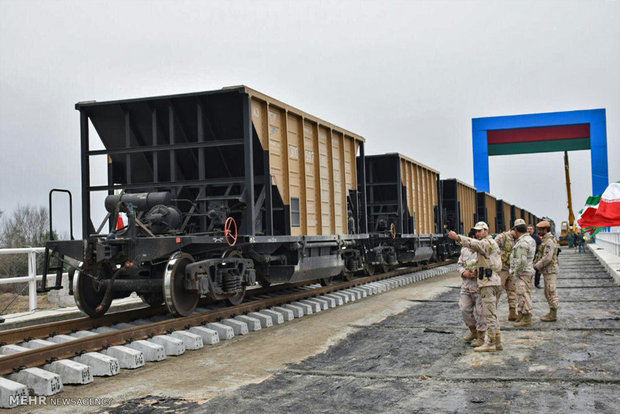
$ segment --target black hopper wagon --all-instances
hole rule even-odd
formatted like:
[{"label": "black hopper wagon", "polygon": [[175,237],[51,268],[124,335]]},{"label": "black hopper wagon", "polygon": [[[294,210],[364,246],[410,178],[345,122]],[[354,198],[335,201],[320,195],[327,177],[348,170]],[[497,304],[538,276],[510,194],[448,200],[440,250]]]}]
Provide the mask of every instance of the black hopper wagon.
[{"label": "black hopper wagon", "polygon": [[396,153],[377,155],[365,155],[365,163],[368,231],[369,235],[367,243],[369,252],[365,265],[368,273],[378,270],[385,271],[394,266],[411,263],[422,263],[443,259],[451,254],[453,244],[442,234],[441,210],[439,192],[439,172],[402,154]]},{"label": "black hopper wagon", "polygon": [[[51,240],[47,243],[44,277],[41,291],[60,288],[63,269],[69,268],[71,289],[79,308],[91,317],[99,317],[107,311],[113,299],[125,297],[135,291],[150,305],[166,304],[173,315],[187,315],[193,312],[201,296],[239,304],[248,286],[319,279],[326,283],[335,277],[351,277],[354,272],[363,270],[364,246],[358,241],[367,238],[364,174],[357,169],[356,156],[364,157],[364,138],[244,86],[198,93],[104,102],[84,102],[76,104],[81,120],[81,206],[83,235],[81,240]],[[107,182],[95,185],[91,176],[91,163],[97,156],[107,160]],[[91,150],[91,125],[104,148]],[[56,272],[56,283],[49,287],[45,278],[48,272]],[[105,210],[92,202],[97,196],[104,201]],[[102,212],[99,221],[92,218],[97,208]]]}]

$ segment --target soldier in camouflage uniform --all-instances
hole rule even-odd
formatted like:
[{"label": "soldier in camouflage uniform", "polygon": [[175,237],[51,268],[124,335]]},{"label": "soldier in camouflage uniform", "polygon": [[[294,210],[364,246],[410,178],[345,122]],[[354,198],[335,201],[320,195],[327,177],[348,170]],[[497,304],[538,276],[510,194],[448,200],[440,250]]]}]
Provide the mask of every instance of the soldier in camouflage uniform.
[{"label": "soldier in camouflage uniform", "polygon": [[544,280],[544,292],[550,308],[550,312],[541,318],[541,321],[548,322],[553,322],[557,321],[557,310],[559,306],[559,299],[557,293],[557,287],[558,267],[557,258],[559,251],[559,245],[557,239],[550,231],[550,223],[547,221],[543,221],[537,224],[537,230],[542,239],[542,242],[537,253],[535,260],[534,268],[542,273]]},{"label": "soldier in camouflage uniform", "polygon": [[493,352],[502,350],[501,337],[497,316],[496,305],[497,292],[501,283],[498,273],[501,269],[501,263],[500,250],[493,238],[488,233],[488,225],[484,222],[478,222],[475,226],[477,240],[464,236],[460,236],[453,231],[449,232],[448,237],[459,242],[462,246],[470,248],[477,253],[476,267],[478,272],[478,285],[483,306],[482,313],[486,320],[488,325],[487,332],[484,344],[474,349],[477,352]]},{"label": "soldier in camouflage uniform", "polygon": [[[466,341],[473,341],[471,346],[481,346],[484,342],[484,335],[487,330],[487,325],[486,320],[483,315],[482,306],[477,280],[477,271],[476,267],[477,259],[477,253],[468,247],[462,247],[458,263],[458,271],[462,278],[462,282],[460,294],[459,306],[461,310],[464,322],[470,328],[470,334],[462,338]],[[476,236],[476,230],[472,228],[468,235],[471,239]]]},{"label": "soldier in camouflage uniform", "polygon": [[531,292],[534,273],[533,262],[536,251],[536,244],[534,240],[527,231],[527,227],[523,218],[515,220],[513,231],[515,231],[516,241],[511,254],[510,263],[510,274],[516,283],[516,290],[518,297],[519,314],[520,320],[514,324],[515,327],[522,327],[531,326],[532,306]]},{"label": "soldier in camouflage uniform", "polygon": [[499,274],[501,281],[501,285],[498,292],[497,303],[499,303],[502,291],[505,289],[509,306],[509,314],[508,321],[515,321],[517,317],[516,311],[517,297],[515,286],[515,280],[509,273],[511,253],[515,242],[514,230],[510,230],[499,234],[494,238],[501,250],[502,268]]}]

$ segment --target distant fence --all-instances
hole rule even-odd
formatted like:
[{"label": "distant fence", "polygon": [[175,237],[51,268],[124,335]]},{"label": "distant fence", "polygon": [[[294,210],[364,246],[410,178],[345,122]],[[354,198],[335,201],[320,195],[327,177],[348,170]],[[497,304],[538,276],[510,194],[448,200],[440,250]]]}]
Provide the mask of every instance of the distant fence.
[{"label": "distant fence", "polygon": [[620,231],[618,228],[614,228],[612,232],[601,232],[596,235],[596,245],[604,249],[604,250],[617,256],[620,256]]},{"label": "distant fence", "polygon": [[37,254],[45,252],[45,248],[41,247],[34,248],[30,247],[31,248],[16,248],[0,249],[0,255],[5,255],[28,254],[28,275],[16,277],[0,278],[0,285],[7,285],[25,283],[29,283],[29,310],[33,311],[37,309],[37,281],[42,280],[42,275],[37,275],[37,262],[36,258]]}]

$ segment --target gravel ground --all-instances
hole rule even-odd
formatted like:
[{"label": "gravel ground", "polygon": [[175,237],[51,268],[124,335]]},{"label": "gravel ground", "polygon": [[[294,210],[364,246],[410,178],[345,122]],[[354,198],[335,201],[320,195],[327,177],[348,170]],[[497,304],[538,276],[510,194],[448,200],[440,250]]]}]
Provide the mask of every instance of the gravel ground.
[{"label": "gravel ground", "polygon": [[533,289],[535,326],[525,329],[514,328],[507,321],[507,303],[504,295],[500,304],[500,321],[505,351],[485,354],[476,353],[460,339],[465,332],[457,305],[459,289],[451,289],[433,300],[415,300],[419,305],[353,333],[324,352],[278,371],[267,380],[242,387],[206,401],[197,401],[151,396],[130,400],[101,411],[112,412],[156,413],[177,411],[218,413],[239,412],[265,413],[280,412],[370,412],[420,413],[457,412],[589,412],[618,413],[620,409],[620,291],[590,253],[580,255],[570,251],[561,253],[560,306],[558,323],[543,323],[539,319],[548,309],[542,290]]},{"label": "gravel ground", "polygon": [[[18,295],[14,293],[4,293],[0,294],[0,310],[3,315],[24,312],[29,312],[29,301],[28,290],[26,286],[25,295]],[[37,300],[38,309],[52,309],[59,308],[58,304],[49,302],[46,294],[39,294]]]}]

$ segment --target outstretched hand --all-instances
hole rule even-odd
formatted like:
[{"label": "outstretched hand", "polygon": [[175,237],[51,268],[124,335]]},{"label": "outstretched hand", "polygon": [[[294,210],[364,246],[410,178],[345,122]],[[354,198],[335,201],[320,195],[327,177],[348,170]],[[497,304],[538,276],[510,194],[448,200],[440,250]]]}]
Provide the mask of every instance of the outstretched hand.
[{"label": "outstretched hand", "polygon": [[467,278],[476,278],[477,276],[477,270],[472,271],[466,270],[463,274],[464,277]]},{"label": "outstretched hand", "polygon": [[448,237],[453,240],[458,240],[460,239],[459,235],[455,232],[454,231],[450,231],[448,234]]}]

